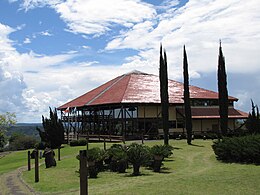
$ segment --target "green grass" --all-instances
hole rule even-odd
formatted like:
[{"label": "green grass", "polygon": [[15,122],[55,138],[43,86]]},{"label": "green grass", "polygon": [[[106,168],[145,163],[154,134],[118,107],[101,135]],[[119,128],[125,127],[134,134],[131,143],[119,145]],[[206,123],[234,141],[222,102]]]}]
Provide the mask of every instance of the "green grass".
[{"label": "green grass", "polygon": [[[89,194],[258,194],[260,190],[260,167],[255,165],[230,164],[222,163],[216,160],[212,148],[211,150],[212,141],[195,140],[193,143],[197,146],[191,146],[187,145],[185,140],[169,141],[175,148],[173,156],[166,160],[164,164],[162,173],[155,173],[150,170],[141,168],[142,176],[135,177],[131,176],[132,169],[128,169],[126,174],[122,174],[107,172],[102,172],[98,174],[98,179],[89,179]],[[79,174],[76,172],[79,168],[79,162],[75,157],[78,153],[80,149],[85,149],[85,147],[65,147],[62,151],[62,161],[58,161],[56,168],[45,169],[44,164],[40,168],[40,183],[34,183],[34,171],[27,171],[23,173],[23,177],[27,183],[33,187],[37,191],[44,194],[54,194],[59,192],[62,194],[79,194]],[[147,145],[151,146],[155,144],[162,144],[163,140],[156,142],[146,142]],[[98,146],[102,147],[104,144],[91,144],[91,147]],[[17,155],[12,154],[14,159],[21,155],[18,151]],[[4,157],[0,162],[3,160],[8,157]],[[0,171],[3,169],[0,165]]]}]

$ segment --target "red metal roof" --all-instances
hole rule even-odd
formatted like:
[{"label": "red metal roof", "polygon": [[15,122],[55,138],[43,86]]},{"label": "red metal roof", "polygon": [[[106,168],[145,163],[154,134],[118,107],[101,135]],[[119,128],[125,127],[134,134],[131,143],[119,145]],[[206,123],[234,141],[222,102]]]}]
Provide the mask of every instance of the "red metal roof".
[{"label": "red metal roof", "polygon": [[[73,100],[57,108],[61,110],[71,107],[77,107],[99,105],[113,104],[124,103],[160,103],[160,84],[158,76],[144,73],[137,71],[135,71],[130,73],[122,75],[96,88]],[[169,90],[169,102],[175,104],[183,104],[183,83],[172,80],[168,80]],[[204,89],[194,86],[190,86],[190,98],[197,99],[218,99],[218,93],[208,90]],[[233,97],[229,97],[230,100],[237,101],[238,99]]]},{"label": "red metal roof", "polygon": [[[220,118],[219,113],[219,108],[217,107],[207,107],[203,108],[199,107],[200,108],[191,108],[192,116],[193,119],[211,119]],[[244,119],[248,118],[248,113],[243,112],[239,110],[237,110],[233,108],[229,108],[228,111],[228,118],[239,119]],[[184,116],[185,110],[181,108],[178,108],[177,110],[180,114]]]}]

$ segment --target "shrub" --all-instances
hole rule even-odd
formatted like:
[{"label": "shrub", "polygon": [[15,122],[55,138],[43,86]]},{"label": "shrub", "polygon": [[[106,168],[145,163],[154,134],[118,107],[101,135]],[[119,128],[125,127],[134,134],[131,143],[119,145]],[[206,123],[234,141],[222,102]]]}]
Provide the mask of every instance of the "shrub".
[{"label": "shrub", "polygon": [[109,155],[110,162],[109,164],[110,170],[115,172],[118,171],[120,173],[124,173],[127,167],[127,158],[126,147],[123,146],[119,144],[113,144],[107,151],[108,157]]},{"label": "shrub", "polygon": [[128,160],[133,166],[133,175],[136,176],[140,175],[140,170],[139,172],[140,167],[149,161],[151,157],[150,154],[149,147],[135,143],[132,143],[129,147],[127,151]]},{"label": "shrub", "polygon": [[83,139],[78,139],[80,140],[73,140],[70,142],[70,146],[85,146],[87,144],[87,140]]},{"label": "shrub", "polygon": [[[102,166],[103,164],[104,152],[105,154],[104,150],[101,149],[97,147],[93,148],[92,148],[87,151],[87,158],[88,164],[89,178],[96,178],[101,168],[98,166]],[[80,156],[78,155],[75,157],[79,160],[80,160]]]},{"label": "shrub", "polygon": [[215,141],[212,147],[218,160],[221,160],[225,162],[230,162],[247,163],[260,164],[260,135],[247,135],[249,136],[227,138],[227,136],[220,141]]}]

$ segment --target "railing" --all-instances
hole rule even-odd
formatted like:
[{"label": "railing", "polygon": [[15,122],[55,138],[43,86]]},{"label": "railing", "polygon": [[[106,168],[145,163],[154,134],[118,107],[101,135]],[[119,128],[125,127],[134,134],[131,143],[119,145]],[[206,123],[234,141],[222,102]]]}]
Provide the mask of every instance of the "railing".
[{"label": "railing", "polygon": [[86,135],[88,134],[79,134],[78,137],[81,138],[85,138],[92,141],[102,141],[104,140],[112,142],[117,141],[124,142],[124,140],[123,136],[109,135],[104,135],[92,134]]}]

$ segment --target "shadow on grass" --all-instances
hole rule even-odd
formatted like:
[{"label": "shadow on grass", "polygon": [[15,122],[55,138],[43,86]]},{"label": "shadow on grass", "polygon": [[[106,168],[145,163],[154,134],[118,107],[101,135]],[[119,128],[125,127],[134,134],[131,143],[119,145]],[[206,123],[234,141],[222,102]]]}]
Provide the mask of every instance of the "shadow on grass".
[{"label": "shadow on grass", "polygon": [[178,150],[183,148],[173,147],[174,150]]},{"label": "shadow on grass", "polygon": [[173,172],[169,171],[172,170],[170,168],[166,167],[162,167],[159,173],[165,174],[169,174]]},{"label": "shadow on grass", "polygon": [[204,147],[206,146],[194,144],[190,144],[190,146],[200,147]]},{"label": "shadow on grass", "polygon": [[129,173],[131,174],[125,174],[121,176],[124,177],[133,177],[146,176],[152,176],[152,174],[146,173],[141,173],[138,175],[133,175],[133,173]]}]

